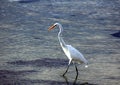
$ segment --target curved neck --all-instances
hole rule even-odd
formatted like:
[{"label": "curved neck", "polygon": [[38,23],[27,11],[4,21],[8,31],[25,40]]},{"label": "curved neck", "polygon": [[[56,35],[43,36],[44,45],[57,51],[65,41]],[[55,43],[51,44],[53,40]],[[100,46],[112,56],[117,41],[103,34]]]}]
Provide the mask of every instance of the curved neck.
[{"label": "curved neck", "polygon": [[65,47],[66,45],[66,44],[63,39],[62,36],[63,28],[61,24],[58,24],[59,29],[58,38],[61,46]]}]

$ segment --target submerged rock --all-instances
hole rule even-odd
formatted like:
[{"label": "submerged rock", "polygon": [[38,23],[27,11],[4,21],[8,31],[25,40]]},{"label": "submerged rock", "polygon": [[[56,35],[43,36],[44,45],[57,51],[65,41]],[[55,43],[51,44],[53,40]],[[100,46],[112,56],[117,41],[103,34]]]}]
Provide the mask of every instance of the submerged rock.
[{"label": "submerged rock", "polygon": [[120,38],[120,31],[119,31],[116,33],[111,34],[112,36]]}]

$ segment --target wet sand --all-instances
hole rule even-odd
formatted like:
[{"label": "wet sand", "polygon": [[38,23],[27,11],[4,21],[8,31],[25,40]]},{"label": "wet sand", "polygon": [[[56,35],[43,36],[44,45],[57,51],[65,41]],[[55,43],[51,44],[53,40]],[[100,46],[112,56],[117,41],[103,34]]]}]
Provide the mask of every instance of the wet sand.
[{"label": "wet sand", "polygon": [[[74,85],[72,84],[79,85],[120,85],[120,38],[113,35],[111,35],[115,33],[119,33],[120,29],[120,0],[83,0],[85,1],[79,0],[41,0],[17,2],[11,2],[8,0],[1,0],[0,3],[0,62],[0,85]],[[58,28],[48,33],[48,27],[57,21],[62,24],[64,28],[63,36],[66,43],[70,44],[82,52],[85,57],[89,62],[89,67],[85,69],[84,65],[78,65],[79,73],[77,77],[75,70],[74,65],[71,65],[69,71],[65,77],[60,76],[66,69],[68,62],[67,58],[62,51],[58,41],[57,36]]]}]

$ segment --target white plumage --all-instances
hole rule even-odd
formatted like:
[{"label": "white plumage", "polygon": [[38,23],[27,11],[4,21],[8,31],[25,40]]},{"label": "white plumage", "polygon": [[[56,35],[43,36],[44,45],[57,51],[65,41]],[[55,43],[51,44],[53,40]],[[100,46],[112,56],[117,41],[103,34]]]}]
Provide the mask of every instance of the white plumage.
[{"label": "white plumage", "polygon": [[76,64],[74,63],[78,63],[82,64],[83,63],[87,65],[84,67],[89,67],[87,66],[88,62],[84,57],[82,53],[80,53],[77,49],[70,45],[67,45],[64,41],[61,36],[62,36],[63,27],[62,26],[60,23],[55,23],[54,25],[50,26],[48,30],[51,30],[57,26],[58,26],[60,30],[59,29],[58,37],[60,44],[65,54],[68,58],[69,60],[68,67],[64,74],[63,75],[63,76],[67,73],[69,66],[71,63],[71,61],[74,65],[75,64],[77,74],[78,74],[78,70]]},{"label": "white plumage", "polygon": [[69,52],[70,58],[71,58],[73,62],[82,63],[83,63],[87,64],[87,61],[82,54],[83,53],[81,53],[76,49],[70,45],[67,45],[67,49]]}]

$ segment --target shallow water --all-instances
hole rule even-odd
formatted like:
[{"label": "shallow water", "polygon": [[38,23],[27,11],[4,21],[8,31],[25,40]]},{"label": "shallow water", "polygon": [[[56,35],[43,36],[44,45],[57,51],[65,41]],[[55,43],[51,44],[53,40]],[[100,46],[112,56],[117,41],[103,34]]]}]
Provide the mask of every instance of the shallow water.
[{"label": "shallow water", "polygon": [[[120,65],[119,67],[120,61],[120,38],[112,36],[111,34],[120,32],[120,10],[119,12],[120,1],[118,0],[86,0],[82,1],[78,0],[43,0],[35,0],[34,2],[31,0],[27,2],[11,2],[8,0],[1,0],[0,3],[0,62],[0,85],[59,85],[74,85],[72,84],[81,85],[118,85],[120,82]],[[67,68],[68,61],[61,48],[58,41],[57,36],[58,28],[48,33],[48,27],[57,21],[62,24],[64,28],[63,37],[67,43],[72,45],[82,52],[85,57],[89,62],[89,67],[84,69],[84,65],[78,65],[79,74],[77,77],[75,70],[74,65],[71,65],[69,71],[65,77],[61,76]]]}]

